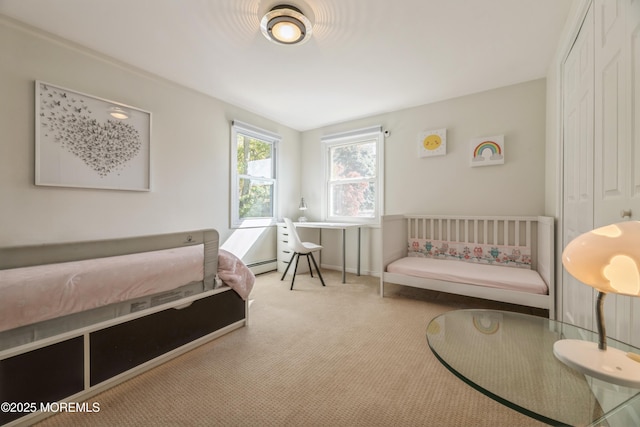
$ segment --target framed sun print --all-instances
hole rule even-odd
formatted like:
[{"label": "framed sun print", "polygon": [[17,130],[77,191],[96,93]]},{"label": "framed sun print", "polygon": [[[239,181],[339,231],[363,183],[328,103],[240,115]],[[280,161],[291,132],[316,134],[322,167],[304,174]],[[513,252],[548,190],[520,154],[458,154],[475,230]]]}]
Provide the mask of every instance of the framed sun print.
[{"label": "framed sun print", "polygon": [[424,157],[441,156],[446,155],[446,128],[443,129],[424,131],[419,134],[418,139],[418,149],[419,157]]},{"label": "framed sun print", "polygon": [[140,109],[89,95],[40,81],[35,81],[35,145],[35,185],[142,191],[150,191],[150,157],[151,113]]},{"label": "framed sun print", "polygon": [[504,164],[504,136],[502,135],[479,138],[475,138],[470,141],[471,165],[473,167],[497,165]]}]

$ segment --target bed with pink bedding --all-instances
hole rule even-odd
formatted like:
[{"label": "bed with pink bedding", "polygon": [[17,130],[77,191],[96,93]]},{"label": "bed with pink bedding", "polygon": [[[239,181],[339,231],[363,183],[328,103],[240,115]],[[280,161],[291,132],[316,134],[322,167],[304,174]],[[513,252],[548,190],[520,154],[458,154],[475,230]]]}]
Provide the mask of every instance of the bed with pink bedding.
[{"label": "bed with pink bedding", "polygon": [[162,293],[193,282],[202,282],[204,274],[203,256],[203,244],[185,247],[109,257],[4,270],[0,270],[0,332],[26,325],[150,295]]},{"label": "bed with pink bedding", "polygon": [[[219,249],[219,238],[216,230],[197,230],[186,232],[98,241],[0,248],[0,401],[54,402],[72,395],[77,401],[79,396],[92,394],[214,338],[245,325],[247,321],[248,297],[255,279],[250,270],[233,254]],[[0,413],[0,423],[32,423],[37,415],[25,413]],[[46,365],[46,370],[34,369],[34,363]]]},{"label": "bed with pink bedding", "polygon": [[538,216],[459,216],[437,215],[390,215],[382,218],[382,271],[379,291],[383,297],[385,283],[391,283],[533,307],[547,309],[552,319],[555,315],[553,268],[554,262],[554,218]]}]

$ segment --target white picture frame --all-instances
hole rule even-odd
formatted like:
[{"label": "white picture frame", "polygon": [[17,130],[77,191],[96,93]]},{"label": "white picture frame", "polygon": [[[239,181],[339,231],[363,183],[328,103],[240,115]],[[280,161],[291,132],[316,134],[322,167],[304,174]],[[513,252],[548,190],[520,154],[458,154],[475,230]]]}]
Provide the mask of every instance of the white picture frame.
[{"label": "white picture frame", "polygon": [[418,134],[418,154],[420,158],[446,155],[446,149],[447,145],[446,136],[446,127],[441,129],[424,131]]},{"label": "white picture frame", "polygon": [[35,81],[35,184],[39,186],[50,186],[139,191],[150,191],[151,113],[138,108],[96,97],[41,81]]},{"label": "white picture frame", "polygon": [[504,164],[505,153],[504,140],[504,135],[498,135],[487,137],[475,138],[470,141],[470,163],[471,167],[489,166]]}]

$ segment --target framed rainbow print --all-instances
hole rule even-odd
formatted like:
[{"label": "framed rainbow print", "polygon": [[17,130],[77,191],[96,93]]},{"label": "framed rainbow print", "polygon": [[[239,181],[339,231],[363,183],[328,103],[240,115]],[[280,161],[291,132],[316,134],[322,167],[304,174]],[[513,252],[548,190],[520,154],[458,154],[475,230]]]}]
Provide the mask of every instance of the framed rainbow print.
[{"label": "framed rainbow print", "polygon": [[446,155],[446,128],[443,129],[424,131],[418,135],[418,152],[420,158],[424,157],[441,156]]},{"label": "framed rainbow print", "polygon": [[504,135],[499,135],[490,137],[476,138],[472,139],[470,143],[471,157],[471,165],[472,167],[497,165],[504,164]]}]

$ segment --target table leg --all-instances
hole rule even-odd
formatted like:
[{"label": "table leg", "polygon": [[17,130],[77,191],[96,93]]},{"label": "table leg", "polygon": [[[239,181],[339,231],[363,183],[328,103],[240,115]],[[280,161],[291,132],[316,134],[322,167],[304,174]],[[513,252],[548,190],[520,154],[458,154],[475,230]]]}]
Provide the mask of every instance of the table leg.
[{"label": "table leg", "polygon": [[346,283],[346,228],[343,228],[342,231],[342,283]]},{"label": "table leg", "polygon": [[[318,243],[321,247],[322,245],[322,228],[319,228],[318,230],[318,234],[319,238]],[[321,265],[322,255],[322,249],[318,254],[318,264]]]},{"label": "table leg", "polygon": [[361,229],[362,228],[358,227],[358,239],[357,264],[357,276],[361,276],[361,261],[360,257],[361,253]]}]

